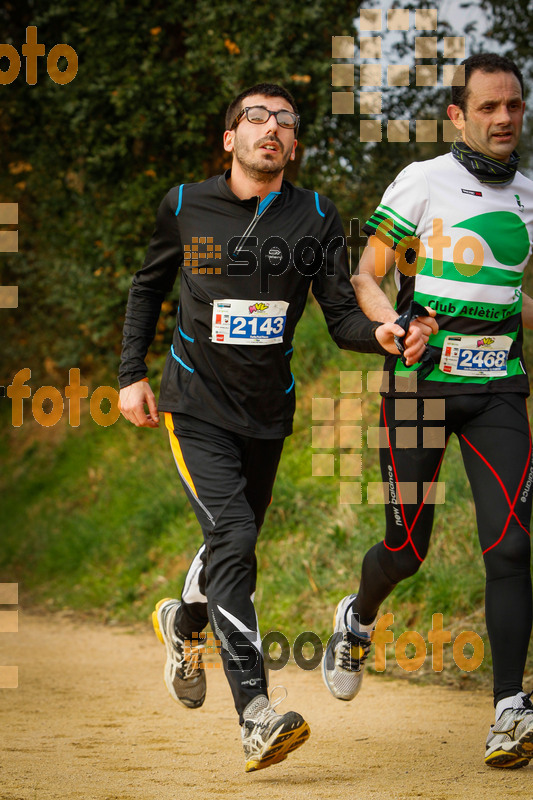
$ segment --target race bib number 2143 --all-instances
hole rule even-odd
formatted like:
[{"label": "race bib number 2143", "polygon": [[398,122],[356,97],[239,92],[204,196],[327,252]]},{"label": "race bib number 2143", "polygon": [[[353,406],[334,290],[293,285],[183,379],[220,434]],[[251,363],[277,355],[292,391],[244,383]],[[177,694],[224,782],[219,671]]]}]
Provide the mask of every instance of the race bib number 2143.
[{"label": "race bib number 2143", "polygon": [[286,321],[287,311],[289,304],[284,301],[277,301],[269,302],[250,300],[225,299],[213,301],[212,342],[246,345],[260,345],[282,343]]}]

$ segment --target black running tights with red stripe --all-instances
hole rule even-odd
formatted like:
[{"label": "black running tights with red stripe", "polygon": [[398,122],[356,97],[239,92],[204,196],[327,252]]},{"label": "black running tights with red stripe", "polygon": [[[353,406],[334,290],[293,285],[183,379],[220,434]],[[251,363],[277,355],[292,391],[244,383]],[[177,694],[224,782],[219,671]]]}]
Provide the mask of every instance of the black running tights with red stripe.
[{"label": "black running tights with red stripe", "polygon": [[[486,571],[485,611],[493,662],[495,703],[520,691],[532,624],[532,594],[530,564],[530,521],[533,490],[533,469],[531,439],[525,397],[512,393],[492,394],[487,393],[448,397],[444,399],[383,400],[380,425],[388,429],[388,446],[380,450],[382,478],[390,487],[390,501],[386,508],[386,539],[371,548],[364,557],[360,589],[353,608],[362,623],[370,623],[376,616],[380,606],[398,582],[416,573],[428,552],[435,508],[432,482],[436,482],[450,434],[455,433],[459,439],[463,460],[474,498],[479,539]],[[446,504],[439,507],[446,514]]]}]

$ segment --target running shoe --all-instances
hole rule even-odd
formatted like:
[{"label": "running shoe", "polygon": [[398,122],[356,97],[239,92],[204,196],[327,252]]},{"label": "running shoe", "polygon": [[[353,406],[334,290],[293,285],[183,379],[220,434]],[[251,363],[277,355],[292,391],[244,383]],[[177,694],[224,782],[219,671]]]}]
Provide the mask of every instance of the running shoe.
[{"label": "running shoe", "polygon": [[327,645],[322,662],[322,673],[325,684],[335,698],[347,701],[354,699],[361,687],[365,662],[370,650],[371,644],[370,634],[361,632],[357,633],[347,626],[346,615],[357,595],[352,594],[343,598],[337,606],[334,617],[334,631]]},{"label": "running shoe", "polygon": [[164,671],[164,678],[166,686],[172,698],[190,708],[198,708],[204,703],[206,692],[206,679],[202,659],[201,651],[205,638],[195,639],[187,639],[179,634],[175,627],[176,615],[181,604],[178,600],[166,598],[157,603],[156,608],[152,615],[153,626],[158,639],[166,646],[167,656]]},{"label": "running shoe", "polygon": [[530,699],[531,695],[521,692],[513,698],[513,707],[505,710],[496,722],[490,729],[486,744],[485,763],[490,766],[502,768],[514,769],[526,766],[533,757],[533,706]]},{"label": "running shoe", "polygon": [[264,695],[258,695],[247,706],[243,713],[244,722],[241,728],[242,741],[246,762],[245,771],[250,772],[265,768],[285,760],[288,754],[305,743],[310,735],[310,728],[301,715],[292,711],[279,715],[273,709],[286,698],[287,693],[284,687],[275,687],[273,693],[279,688],[285,691],[285,695],[280,696],[272,702]]}]

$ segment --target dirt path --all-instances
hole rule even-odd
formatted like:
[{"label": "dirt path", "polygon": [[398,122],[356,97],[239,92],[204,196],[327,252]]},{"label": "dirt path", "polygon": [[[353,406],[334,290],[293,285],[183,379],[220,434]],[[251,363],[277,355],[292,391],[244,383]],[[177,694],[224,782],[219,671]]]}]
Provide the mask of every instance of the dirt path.
[{"label": "dirt path", "polygon": [[0,664],[19,665],[19,689],[0,689],[0,800],[215,800],[232,797],[241,800],[412,800],[445,800],[531,798],[533,766],[507,773],[485,768],[482,761],[484,739],[491,719],[490,699],[484,694],[389,681],[379,676],[366,676],[364,689],[354,703],[342,703],[329,696],[318,673],[287,667],[276,675],[289,691],[289,699],[282,707],[302,711],[312,727],[311,740],[284,763],[253,774],[244,774],[238,725],[221,669],[209,669],[207,702],[203,708],[191,712],[170,700],[162,680],[164,650],[150,631],[133,631],[55,617],[41,617],[20,613],[19,633],[0,635]]}]

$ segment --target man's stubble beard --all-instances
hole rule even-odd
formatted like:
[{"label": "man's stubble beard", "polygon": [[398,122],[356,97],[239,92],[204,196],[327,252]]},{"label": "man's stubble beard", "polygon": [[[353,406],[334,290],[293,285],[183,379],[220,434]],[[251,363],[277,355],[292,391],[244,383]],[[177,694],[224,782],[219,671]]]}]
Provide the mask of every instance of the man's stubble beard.
[{"label": "man's stubble beard", "polygon": [[[263,159],[261,169],[252,163],[252,158],[256,148],[249,150],[242,148],[236,137],[234,144],[234,157],[238,162],[244,174],[249,178],[257,182],[269,182],[283,172],[290,157],[290,149],[284,155],[282,143],[278,140],[274,140],[280,148],[283,156],[281,166],[274,163],[270,164]],[[266,139],[261,144],[265,143],[270,140]]]}]

